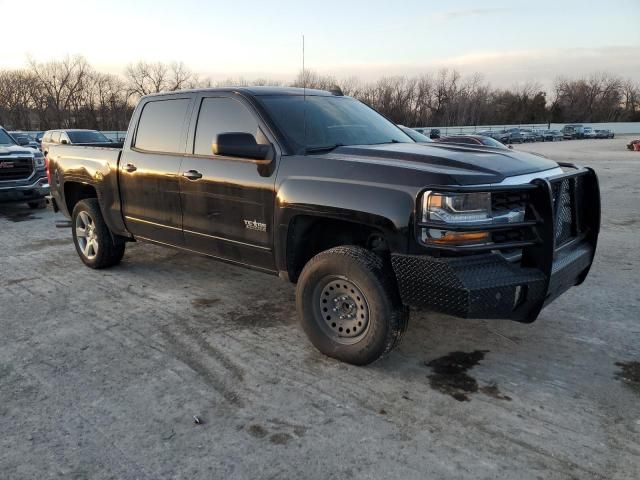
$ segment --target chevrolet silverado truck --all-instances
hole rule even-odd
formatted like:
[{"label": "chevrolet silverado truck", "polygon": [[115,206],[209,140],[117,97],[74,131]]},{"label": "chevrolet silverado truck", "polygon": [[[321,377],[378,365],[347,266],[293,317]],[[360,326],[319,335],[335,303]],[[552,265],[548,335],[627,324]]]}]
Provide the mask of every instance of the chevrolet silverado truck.
[{"label": "chevrolet silverado truck", "polygon": [[44,155],[39,150],[21,146],[7,131],[0,127],[0,203],[26,203],[33,209],[46,207],[45,198],[49,193],[49,186]]},{"label": "chevrolet silverado truck", "polygon": [[363,103],[341,94],[305,89],[257,87],[185,91],[144,96],[137,105],[122,149],[52,145],[48,152],[54,207],[71,219],[73,243],[81,260],[90,268],[112,267],[123,258],[127,241],[149,242],[203,255],[273,274],[296,284],[296,306],[299,319],[311,342],[324,354],[353,364],[366,365],[395,348],[405,331],[411,306],[462,317],[533,322],[545,306],[571,287],[583,282],[593,261],[600,224],[600,193],[595,171],[522,152],[441,143],[417,144],[393,123]]}]

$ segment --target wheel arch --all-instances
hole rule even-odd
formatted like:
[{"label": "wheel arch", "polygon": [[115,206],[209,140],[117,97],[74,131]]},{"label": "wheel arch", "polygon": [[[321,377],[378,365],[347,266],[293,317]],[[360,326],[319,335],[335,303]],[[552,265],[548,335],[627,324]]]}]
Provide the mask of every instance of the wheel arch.
[{"label": "wheel arch", "polygon": [[291,216],[281,230],[280,235],[280,262],[278,266],[282,277],[282,272],[286,272],[286,278],[291,282],[296,283],[301,271],[309,260],[319,253],[341,245],[350,245],[359,246],[376,252],[385,257],[392,251],[404,248],[403,242],[407,237],[400,232],[386,219],[362,214],[358,217],[351,215],[310,214],[305,212],[301,212]]},{"label": "wheel arch", "polygon": [[77,203],[84,199],[93,198],[98,198],[96,187],[86,182],[78,181],[66,181],[63,186],[64,198],[64,204],[69,215],[71,215]]},{"label": "wheel arch", "polygon": [[112,217],[106,212],[101,198],[100,191],[94,184],[78,179],[66,180],[62,185],[64,203],[64,207],[67,209],[68,217],[71,218],[73,214],[73,211],[78,202],[86,199],[95,198],[98,202],[99,207],[104,221],[108,228],[111,236],[114,242],[120,241],[124,239],[132,239],[132,237],[117,227],[112,221]]},{"label": "wheel arch", "polygon": [[415,195],[412,188],[380,183],[359,182],[346,179],[296,175],[290,174],[277,188],[275,219],[276,230],[274,237],[276,266],[281,276],[294,282],[310,255],[336,246],[355,243],[366,248],[371,248],[367,239],[372,235],[383,239],[386,249],[391,252],[406,252],[409,244],[409,230],[413,220],[415,205]]}]

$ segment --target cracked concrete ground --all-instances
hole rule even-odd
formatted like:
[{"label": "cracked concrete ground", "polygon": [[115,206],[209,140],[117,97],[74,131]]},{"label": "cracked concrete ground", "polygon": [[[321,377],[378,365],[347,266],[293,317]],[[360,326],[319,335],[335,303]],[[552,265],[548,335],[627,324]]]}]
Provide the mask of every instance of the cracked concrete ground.
[{"label": "cracked concrete ground", "polygon": [[532,326],[503,321],[460,320],[441,315],[413,312],[403,345],[386,359],[363,369],[329,360],[315,351],[295,322],[294,288],[273,277],[172,250],[141,244],[129,245],[121,266],[97,272],[84,267],[74,251],[69,230],[53,227],[60,216],[17,206],[0,206],[0,479],[270,479],[389,478],[516,479],[640,479],[640,389],[637,372],[640,359],[640,154],[626,151],[623,139],[534,144],[515,147],[594,167],[600,175],[603,198],[603,225],[595,264],[587,281],[548,306]]}]

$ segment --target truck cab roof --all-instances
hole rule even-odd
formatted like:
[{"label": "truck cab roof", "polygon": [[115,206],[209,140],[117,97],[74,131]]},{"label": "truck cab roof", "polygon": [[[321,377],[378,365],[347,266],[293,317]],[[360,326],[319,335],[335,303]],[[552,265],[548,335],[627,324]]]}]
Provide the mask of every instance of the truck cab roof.
[{"label": "truck cab roof", "polygon": [[326,90],[315,89],[294,87],[250,86],[252,87],[227,87],[205,88],[156,93],[143,96],[142,98],[157,97],[183,94],[188,93],[214,93],[218,92],[223,93],[235,92],[242,93],[249,96],[323,96],[337,96],[336,94]]}]

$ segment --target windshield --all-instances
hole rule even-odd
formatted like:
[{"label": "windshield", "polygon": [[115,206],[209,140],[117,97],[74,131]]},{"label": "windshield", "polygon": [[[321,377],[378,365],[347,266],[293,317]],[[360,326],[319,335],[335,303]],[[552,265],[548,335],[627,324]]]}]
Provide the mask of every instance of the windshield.
[{"label": "windshield", "polygon": [[403,126],[399,126],[400,129],[415,142],[434,143],[434,141],[428,137],[408,127]]},{"label": "windshield", "polygon": [[4,130],[0,128],[0,145],[5,146],[11,146],[16,145],[16,141]]},{"label": "windshield", "polygon": [[68,131],[67,134],[72,143],[94,143],[109,142],[109,139],[103,134],[97,131],[88,130],[86,131]]},{"label": "windshield", "polygon": [[414,143],[412,139],[404,133],[395,125],[364,104],[349,97],[323,96],[309,96],[305,97],[289,95],[290,96],[267,96],[257,97],[297,154],[303,154],[312,150],[349,145],[367,145],[389,143]]}]

